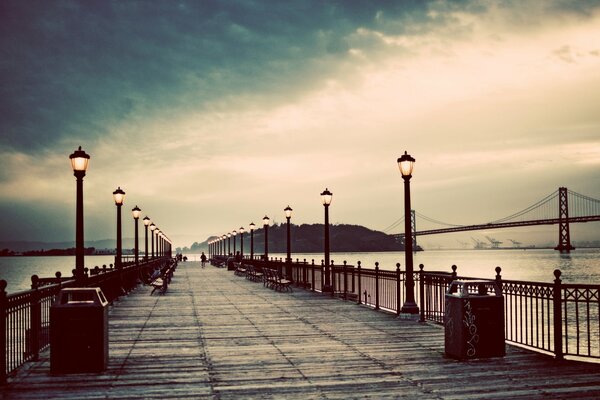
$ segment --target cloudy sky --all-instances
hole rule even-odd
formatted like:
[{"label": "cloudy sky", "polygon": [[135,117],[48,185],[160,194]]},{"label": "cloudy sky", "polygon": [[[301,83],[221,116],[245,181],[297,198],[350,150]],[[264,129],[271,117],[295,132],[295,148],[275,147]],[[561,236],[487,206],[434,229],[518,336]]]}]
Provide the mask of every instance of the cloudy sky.
[{"label": "cloudy sky", "polygon": [[[137,204],[179,247],[259,221],[266,214],[277,222],[284,221],[283,209],[290,204],[295,224],[322,222],[323,211],[318,194],[327,187],[332,191],[331,222],[359,224],[381,231],[403,215],[403,185],[395,160],[406,150],[417,159],[411,185],[413,208],[424,215],[455,224],[481,223],[503,217],[528,206],[563,186],[598,199],[600,194],[600,1],[293,1],[2,1],[0,5],[0,240],[74,240],[75,182],[67,156],[80,145],[92,157],[84,184],[86,240],[115,237],[113,191],[118,185],[126,191],[126,213]],[[574,232],[576,240],[599,239],[600,224],[590,224]],[[133,223],[127,217],[123,236],[132,237]],[[556,227],[544,228],[550,241],[558,236]],[[510,234],[527,241],[527,228]]]}]

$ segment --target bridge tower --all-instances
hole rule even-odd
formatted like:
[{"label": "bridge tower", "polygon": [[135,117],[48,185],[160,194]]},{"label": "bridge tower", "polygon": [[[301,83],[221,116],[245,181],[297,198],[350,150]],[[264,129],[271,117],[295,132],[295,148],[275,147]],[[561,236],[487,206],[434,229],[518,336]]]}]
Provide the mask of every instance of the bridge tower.
[{"label": "bridge tower", "polygon": [[412,236],[413,252],[417,252],[417,244],[416,225],[416,217],[415,210],[411,210],[411,220]]},{"label": "bridge tower", "polygon": [[560,187],[558,195],[559,203],[559,242],[555,249],[561,252],[568,252],[575,249],[571,244],[570,239],[569,223],[568,200],[568,192],[566,187]]}]

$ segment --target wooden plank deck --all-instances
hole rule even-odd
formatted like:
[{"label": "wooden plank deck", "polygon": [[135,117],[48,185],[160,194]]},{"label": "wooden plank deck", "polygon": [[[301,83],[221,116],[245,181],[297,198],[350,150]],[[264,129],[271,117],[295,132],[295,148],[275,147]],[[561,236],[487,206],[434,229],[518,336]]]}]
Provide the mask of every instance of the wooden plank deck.
[{"label": "wooden plank deck", "polygon": [[140,287],[132,294],[119,300],[110,310],[110,359],[107,371],[100,374],[49,375],[49,353],[44,353],[40,361],[26,365],[0,392],[1,399],[107,399],[189,398],[234,399],[265,398],[339,399],[360,398],[477,399],[490,398],[600,398],[600,365],[568,361],[556,362],[552,358],[508,346],[506,357],[459,362],[443,356],[443,331],[441,327],[396,319],[393,315],[374,311],[362,306],[298,289],[293,293],[279,293],[226,271],[212,267],[200,268],[199,262],[180,263],[167,294],[150,296],[151,287]]}]

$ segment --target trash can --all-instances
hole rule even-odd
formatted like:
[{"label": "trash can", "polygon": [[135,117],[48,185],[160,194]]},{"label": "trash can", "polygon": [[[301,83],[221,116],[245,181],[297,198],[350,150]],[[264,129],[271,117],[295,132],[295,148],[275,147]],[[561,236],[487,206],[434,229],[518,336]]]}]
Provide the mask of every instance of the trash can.
[{"label": "trash can", "polygon": [[499,357],[505,355],[504,320],[504,305],[502,291],[494,281],[453,281],[450,286],[445,296],[445,314],[444,318],[445,330],[445,352],[447,356],[458,359],[468,359],[490,357]]},{"label": "trash can", "polygon": [[50,308],[50,351],[51,373],[65,373],[98,372],[103,371],[107,368],[108,358],[108,302],[100,288],[66,288],[61,290],[55,302]]}]

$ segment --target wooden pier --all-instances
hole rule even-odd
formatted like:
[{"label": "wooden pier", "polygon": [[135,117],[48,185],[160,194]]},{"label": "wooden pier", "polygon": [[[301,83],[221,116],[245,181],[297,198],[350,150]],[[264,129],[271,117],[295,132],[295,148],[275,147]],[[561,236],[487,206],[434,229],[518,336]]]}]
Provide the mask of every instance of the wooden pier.
[{"label": "wooden pier", "polygon": [[292,293],[280,293],[227,271],[209,266],[203,268],[196,262],[180,263],[166,294],[149,296],[153,287],[143,285],[111,306],[109,321],[109,367],[103,374],[50,375],[49,352],[43,353],[39,362],[27,363],[0,391],[1,399],[111,399],[186,398],[236,399],[263,398],[341,399],[358,398],[480,399],[487,398],[600,398],[600,365],[570,361],[557,362],[553,358],[508,346],[506,357],[457,362],[444,356],[443,327],[399,319],[392,315],[323,295],[297,289]]}]

